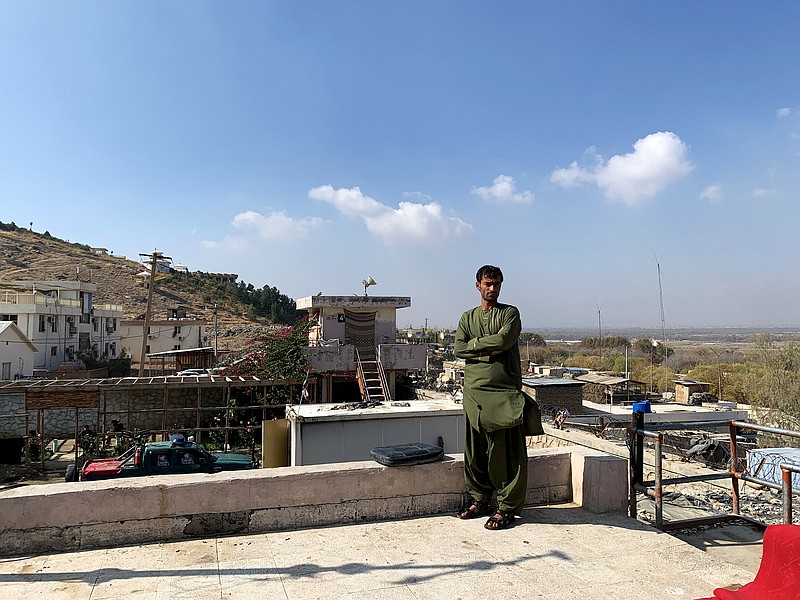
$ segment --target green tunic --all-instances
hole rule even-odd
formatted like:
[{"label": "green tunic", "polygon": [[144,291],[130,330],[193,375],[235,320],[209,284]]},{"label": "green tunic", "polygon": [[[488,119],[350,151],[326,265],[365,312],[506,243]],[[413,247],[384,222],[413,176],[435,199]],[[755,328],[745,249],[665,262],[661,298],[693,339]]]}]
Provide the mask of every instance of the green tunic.
[{"label": "green tunic", "polygon": [[[525,399],[521,392],[522,386],[521,366],[518,340],[521,330],[521,320],[517,307],[498,303],[495,307],[487,310],[477,307],[464,313],[459,322],[455,343],[455,355],[466,360],[463,395],[464,409],[470,423],[477,429],[492,431],[514,427],[522,422]],[[500,355],[492,355],[492,351],[502,351]]]},{"label": "green tunic", "polygon": [[464,458],[466,487],[473,500],[489,500],[496,491],[498,509],[520,514],[525,503],[527,488],[527,452],[522,424],[525,399],[522,393],[521,368],[518,342],[521,326],[519,311],[514,306],[499,304],[495,308],[484,310],[480,306],[464,313],[459,322],[455,344],[455,354],[466,361],[463,404],[466,424]]}]

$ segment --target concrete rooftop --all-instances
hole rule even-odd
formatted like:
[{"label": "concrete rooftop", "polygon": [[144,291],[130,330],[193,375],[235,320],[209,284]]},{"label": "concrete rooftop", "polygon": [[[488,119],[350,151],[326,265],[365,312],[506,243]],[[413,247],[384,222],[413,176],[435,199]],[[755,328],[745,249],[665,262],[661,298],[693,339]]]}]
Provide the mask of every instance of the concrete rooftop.
[{"label": "concrete rooftop", "polygon": [[551,600],[690,599],[710,597],[716,587],[745,584],[753,579],[758,564],[752,560],[737,561],[739,566],[669,535],[620,514],[593,514],[571,504],[528,508],[508,531],[485,531],[482,519],[464,521],[448,515],[260,534],[254,534],[0,559],[0,598],[86,599],[127,598],[131,600],[251,598],[297,600],[317,598],[414,600],[492,598],[496,599],[535,598]]}]

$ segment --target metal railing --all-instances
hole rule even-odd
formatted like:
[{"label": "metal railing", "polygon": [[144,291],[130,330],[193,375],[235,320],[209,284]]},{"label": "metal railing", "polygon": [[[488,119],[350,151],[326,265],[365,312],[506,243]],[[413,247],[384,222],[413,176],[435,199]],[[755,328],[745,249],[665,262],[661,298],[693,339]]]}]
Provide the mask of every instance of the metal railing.
[{"label": "metal railing", "polygon": [[[738,430],[750,430],[800,439],[800,432],[770,427],[734,420],[690,422],[656,423],[644,424],[644,412],[634,412],[632,424],[628,429],[630,460],[629,515],[635,519],[637,515],[637,491],[655,499],[655,524],[658,529],[666,531],[703,525],[711,525],[734,520],[744,520],[760,527],[766,527],[766,524],[752,517],[740,514],[740,503],[739,480],[782,491],[783,513],[783,523],[793,523],[792,506],[792,473],[800,473],[800,466],[786,463],[780,465],[782,480],[780,484],[740,471],[738,467]],[[730,435],[730,464],[727,472],[665,478],[663,464],[664,431],[693,429],[716,428],[727,427]],[[665,523],[663,516],[663,488],[668,485],[718,480],[729,479],[731,484],[732,513],[699,518],[674,520]],[[654,445],[654,480],[644,480],[644,439],[650,439]]]},{"label": "metal railing", "polygon": [[5,291],[0,293],[0,304],[27,304],[44,305],[79,308],[81,304],[80,300],[74,299],[51,296],[39,293],[25,292],[13,292]]},{"label": "metal railing", "polygon": [[356,376],[362,400],[368,403],[369,398],[363,366],[359,351],[355,348],[356,370]]},{"label": "metal railing", "polygon": [[384,368],[379,355],[378,355],[376,359],[376,364],[380,379],[381,387],[386,401],[389,402],[392,400],[389,387]]}]

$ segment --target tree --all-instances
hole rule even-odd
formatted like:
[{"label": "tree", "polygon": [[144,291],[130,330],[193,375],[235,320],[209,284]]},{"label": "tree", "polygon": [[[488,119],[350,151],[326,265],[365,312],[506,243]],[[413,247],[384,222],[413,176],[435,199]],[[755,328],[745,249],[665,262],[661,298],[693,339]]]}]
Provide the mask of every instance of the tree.
[{"label": "tree", "polygon": [[235,376],[257,376],[262,378],[275,380],[286,379],[302,381],[307,373],[308,365],[305,350],[308,344],[308,332],[316,323],[311,319],[304,319],[294,326],[285,328],[280,331],[261,335],[250,342],[247,350],[240,354],[228,356],[222,365],[224,374]]},{"label": "tree", "polygon": [[769,359],[769,354],[773,347],[774,338],[772,334],[767,332],[755,334],[753,341],[755,345],[763,355],[764,359],[764,365],[768,365]]},{"label": "tree", "polygon": [[758,371],[752,372],[746,383],[745,389],[751,404],[767,409],[765,416],[766,424],[788,429],[800,430],[800,343],[792,342],[772,351],[770,362]]},{"label": "tree", "polygon": [[647,338],[639,338],[633,344],[633,348],[637,351],[642,353],[644,357],[650,359],[653,364],[658,365],[662,363],[666,357],[674,355],[674,349],[664,345],[662,342],[655,342],[654,340]]},{"label": "tree", "polygon": [[520,344],[528,344],[534,347],[546,347],[547,345],[546,341],[541,335],[537,333],[527,332],[521,332],[519,340]]}]

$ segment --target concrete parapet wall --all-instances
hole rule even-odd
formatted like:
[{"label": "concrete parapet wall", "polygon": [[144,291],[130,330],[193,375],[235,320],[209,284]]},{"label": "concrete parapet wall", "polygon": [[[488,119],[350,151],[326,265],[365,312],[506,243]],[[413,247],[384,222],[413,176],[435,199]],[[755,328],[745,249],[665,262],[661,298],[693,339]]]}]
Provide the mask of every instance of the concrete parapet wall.
[{"label": "concrete parapet wall", "polygon": [[[440,462],[408,467],[384,467],[372,461],[256,470],[206,475],[156,476],[105,481],[24,486],[0,492],[0,556],[114,546],[212,535],[265,532],[454,512],[464,500],[463,459],[459,454],[447,456]],[[557,503],[575,501],[594,512],[624,511],[627,494],[625,461],[578,447],[529,450],[528,504]]]}]

